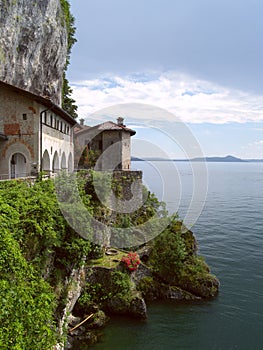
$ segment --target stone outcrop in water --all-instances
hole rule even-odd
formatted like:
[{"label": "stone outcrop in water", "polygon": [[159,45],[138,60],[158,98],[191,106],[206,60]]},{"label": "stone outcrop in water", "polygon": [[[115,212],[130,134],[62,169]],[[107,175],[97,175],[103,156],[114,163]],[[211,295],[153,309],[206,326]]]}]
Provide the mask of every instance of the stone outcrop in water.
[{"label": "stone outcrop in water", "polygon": [[59,0],[40,0],[36,1],[28,0],[0,0],[0,80],[24,89],[36,94],[47,97],[57,104],[61,105],[61,94],[64,68],[66,63],[68,44],[67,31],[64,13]]}]

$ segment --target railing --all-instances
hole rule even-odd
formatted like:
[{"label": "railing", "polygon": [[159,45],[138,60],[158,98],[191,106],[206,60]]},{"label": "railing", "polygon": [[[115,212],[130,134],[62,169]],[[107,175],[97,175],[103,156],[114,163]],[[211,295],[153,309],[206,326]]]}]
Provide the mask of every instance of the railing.
[{"label": "railing", "polygon": [[0,180],[9,180],[10,178],[9,174],[0,174]]},{"label": "railing", "polygon": [[[4,181],[17,180],[21,179],[24,180],[34,180],[39,176],[37,175],[32,175],[29,173],[19,173],[21,174],[17,174],[14,176],[10,176],[10,174],[0,174],[0,181]],[[49,173],[51,174],[46,174],[42,175],[42,179],[45,179],[50,178],[56,175],[57,174]]]},{"label": "railing", "polygon": [[[0,181],[5,181],[21,179],[35,179],[41,174],[39,173],[34,175],[31,173],[20,173],[16,174],[11,174],[11,177],[10,174],[0,174]],[[56,169],[53,171],[46,171],[46,170],[42,172],[42,179],[53,178],[57,176],[60,173],[64,171],[66,171],[66,169]]]}]

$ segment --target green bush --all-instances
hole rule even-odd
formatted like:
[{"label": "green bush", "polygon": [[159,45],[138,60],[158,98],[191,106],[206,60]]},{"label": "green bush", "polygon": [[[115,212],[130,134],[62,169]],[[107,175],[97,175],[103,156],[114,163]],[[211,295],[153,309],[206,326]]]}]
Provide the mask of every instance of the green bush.
[{"label": "green bush", "polygon": [[171,232],[168,228],[161,233],[154,241],[153,248],[150,255],[149,261],[154,271],[166,280],[173,282],[178,276],[180,274],[180,270],[183,266],[186,256],[186,251],[184,241],[179,233]]},{"label": "green bush", "polygon": [[127,273],[125,273],[118,271],[111,271],[110,275],[101,280],[94,283],[87,283],[84,291],[78,301],[78,305],[77,309],[81,308],[85,310],[89,308],[92,304],[102,305],[114,296],[115,297],[119,297],[125,300],[129,301],[131,298],[131,282],[129,277]]},{"label": "green bush", "polygon": [[[73,266],[79,266],[83,261],[83,256],[89,256],[92,250],[90,242],[80,237],[68,224],[61,213],[57,200],[54,184],[52,180],[38,181],[34,184],[26,181],[9,181],[0,183],[0,298],[1,302],[0,315],[1,328],[0,333],[0,349],[51,349],[56,340],[55,321],[56,309],[63,307],[65,293],[62,279],[66,278],[67,274]],[[61,291],[57,291],[57,282],[59,282]],[[85,198],[87,206],[90,199]],[[46,276],[46,281],[40,276]],[[58,280],[57,275],[63,276]]]},{"label": "green bush", "polygon": [[2,228],[0,236],[0,298],[1,302],[0,315],[0,348],[8,350],[11,349],[40,349],[49,349],[55,344],[56,338],[53,316],[55,304],[54,301],[54,295],[49,285],[41,278],[30,264],[29,264],[22,255],[19,245],[14,238],[10,231]]},{"label": "green bush", "polygon": [[138,285],[138,290],[142,292],[143,297],[147,297],[150,295],[154,296],[155,295],[157,294],[157,282],[150,276],[144,276],[140,281]]},{"label": "green bush", "polygon": [[177,285],[182,288],[196,295],[206,298],[215,296],[218,292],[219,286],[219,282],[215,276],[210,273],[208,266],[205,262],[203,257],[198,256],[189,257],[180,271],[177,281]]}]

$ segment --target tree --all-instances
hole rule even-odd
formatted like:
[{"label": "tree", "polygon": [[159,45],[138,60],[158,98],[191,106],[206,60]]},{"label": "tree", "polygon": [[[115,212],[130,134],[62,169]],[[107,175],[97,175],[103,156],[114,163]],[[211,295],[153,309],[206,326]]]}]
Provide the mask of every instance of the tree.
[{"label": "tree", "polygon": [[153,270],[166,280],[170,282],[176,280],[180,273],[180,269],[183,267],[184,261],[187,255],[185,246],[184,241],[179,232],[171,232],[169,228],[166,228],[154,241],[154,245],[152,251],[150,255],[150,262],[153,268]]},{"label": "tree", "polygon": [[69,83],[66,77],[66,73],[70,60],[70,56],[72,47],[76,41],[75,35],[76,29],[74,25],[75,19],[70,11],[70,6],[68,0],[60,0],[62,11],[63,9],[64,18],[67,29],[67,39],[68,43],[66,63],[63,74],[62,98],[62,108],[67,112],[74,118],[77,118],[78,114],[77,113],[77,105],[74,103],[76,102],[71,96],[73,91],[69,84]]},{"label": "tree", "polygon": [[62,108],[74,118],[76,119],[78,117],[77,110],[78,106],[74,103],[76,102],[71,96],[73,92],[72,88],[69,85],[69,83],[66,77],[65,71],[63,74],[63,78],[62,97]]}]

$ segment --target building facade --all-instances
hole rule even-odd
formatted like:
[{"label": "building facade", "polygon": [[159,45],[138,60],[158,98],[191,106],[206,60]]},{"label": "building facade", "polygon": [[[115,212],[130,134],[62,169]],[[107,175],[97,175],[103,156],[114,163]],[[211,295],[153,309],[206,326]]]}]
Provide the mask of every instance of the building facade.
[{"label": "building facade", "polygon": [[31,93],[0,81],[0,179],[5,179],[23,177],[38,174],[41,170],[50,173],[55,173],[63,169],[70,172],[74,170],[74,156],[73,127],[76,123],[74,119],[63,110],[48,99]]},{"label": "building facade", "polygon": [[[75,151],[76,167],[81,168],[83,164],[81,162],[83,152],[87,152],[87,164],[99,171],[110,170],[130,170],[131,166],[131,137],[137,133],[133,130],[126,127],[123,123],[123,118],[118,118],[116,123],[110,121],[91,127],[86,126],[82,123],[75,129]],[[92,157],[95,157],[94,162],[90,161]]]}]

